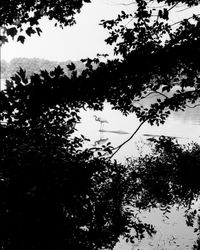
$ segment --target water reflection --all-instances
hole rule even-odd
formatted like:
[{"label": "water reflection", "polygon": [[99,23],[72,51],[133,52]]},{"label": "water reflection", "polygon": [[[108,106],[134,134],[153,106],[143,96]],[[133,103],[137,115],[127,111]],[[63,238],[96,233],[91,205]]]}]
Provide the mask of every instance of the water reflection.
[{"label": "water reflection", "polygon": [[[193,125],[200,125],[200,108],[198,105],[198,107],[190,109],[191,108],[188,108],[184,111],[179,111],[173,114],[173,118],[176,120],[178,120],[184,123],[189,123]],[[200,131],[199,134],[200,136]]]},{"label": "water reflection", "polygon": [[100,138],[100,139],[95,141],[93,146],[100,146],[105,144],[108,140],[108,138]]},{"label": "water reflection", "polygon": [[[180,111],[172,113],[166,121],[164,125],[156,126],[151,126],[147,123],[143,125],[134,138],[122,147],[115,156],[116,159],[123,162],[126,157],[136,157],[138,153],[138,148],[145,153],[149,148],[144,146],[143,142],[148,144],[148,138],[152,136],[156,137],[162,135],[172,137],[176,137],[180,143],[187,143],[193,141],[200,143],[200,106],[192,109],[187,108],[184,112]],[[133,113],[127,116],[123,116],[119,111],[113,110],[109,104],[106,103],[103,111],[96,112],[92,110],[85,111],[81,110],[81,115],[82,119],[80,124],[77,125],[78,133],[83,135],[90,139],[86,147],[100,146],[110,141],[114,147],[118,146],[129,138],[132,133],[136,130],[140,123]],[[126,244],[121,238],[120,243],[116,245],[115,250],[120,250],[141,249],[191,249],[194,239],[193,229],[186,226],[183,216],[183,211],[177,211],[173,209],[169,220],[164,222],[162,215],[159,210],[154,210],[150,213],[143,213],[143,218],[147,223],[151,223],[155,225],[159,232],[154,238],[147,238],[144,242],[138,243],[138,248],[135,247],[131,244]],[[99,125],[104,124],[97,120],[102,115],[106,121],[106,129],[101,125],[99,129]],[[149,105],[152,99],[148,99],[145,105]],[[172,248],[170,246],[171,242],[174,242]]]},{"label": "water reflection", "polygon": [[[157,136],[161,135],[173,137],[176,137],[179,142],[183,144],[193,141],[200,143],[200,107],[195,107],[197,108],[191,109],[187,108],[185,112],[173,112],[163,125],[157,126],[151,126],[147,123],[144,124],[130,141],[121,148],[115,156],[116,159],[120,161],[124,161],[126,157],[137,156],[137,143],[142,142],[148,142],[148,135]],[[87,145],[88,148],[93,145],[95,141],[106,138],[108,138],[107,142],[109,141],[114,147],[118,146],[130,137],[132,133],[136,130],[140,123],[133,113],[127,116],[123,116],[120,111],[112,110],[111,106],[107,103],[106,103],[103,111],[96,111],[91,110],[85,111],[81,111],[82,122],[77,127],[79,132],[87,137],[91,140]],[[109,122],[106,124],[106,128],[102,129],[99,129],[99,122],[94,119],[94,114],[98,117],[101,116]],[[103,133],[104,137],[99,135],[99,130]]]},{"label": "water reflection", "polygon": [[[134,138],[122,147],[115,156],[116,159],[123,162],[125,158],[131,156],[136,157],[139,153],[138,148],[144,153],[148,151],[148,138],[151,136],[158,136],[162,135],[176,138],[178,142],[183,144],[193,141],[200,143],[200,106],[193,109],[187,109],[183,112],[181,111],[172,113],[166,121],[164,125],[156,126],[151,126],[147,123],[143,125]],[[191,249],[197,236],[193,232],[193,228],[186,226],[185,220],[183,215],[184,213],[184,209],[177,210],[173,208],[169,217],[169,220],[163,220],[163,216],[160,210],[156,209],[150,212],[143,212],[143,221],[154,224],[159,232],[154,236],[152,238],[148,237],[134,245],[126,242],[121,237],[119,243],[115,246],[114,250],[126,250],[141,249],[145,250],[158,249],[158,250],[163,249],[169,250],[170,249]],[[127,116],[123,116],[119,111],[113,110],[109,104],[105,104],[104,110],[101,112],[96,112],[92,110],[85,111],[81,111],[82,122],[78,128],[79,132],[92,140],[87,146],[91,146],[98,136],[100,136],[99,140],[105,136],[106,134],[106,144],[109,140],[115,148],[129,138],[132,133],[136,130],[140,123],[133,113]],[[103,137],[99,133],[99,125],[95,120],[93,115],[102,116],[109,122],[103,130]],[[111,133],[111,131],[124,131],[127,133]],[[147,146],[144,146],[143,142],[147,142]]]}]

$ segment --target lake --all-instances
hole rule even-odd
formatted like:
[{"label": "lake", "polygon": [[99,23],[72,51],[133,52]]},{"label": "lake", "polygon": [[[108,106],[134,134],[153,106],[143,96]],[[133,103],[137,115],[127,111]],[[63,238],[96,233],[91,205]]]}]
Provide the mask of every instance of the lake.
[{"label": "lake", "polygon": [[[148,237],[144,240],[135,245],[127,243],[121,238],[114,250],[143,250],[148,250],[155,249],[162,250],[177,249],[182,250],[191,249],[196,236],[193,232],[193,229],[186,226],[183,216],[184,209],[178,211],[173,207],[169,220],[164,219],[161,212],[157,209],[155,209],[149,213],[145,212],[143,214],[143,220],[156,226],[157,234],[152,238]],[[121,148],[115,156],[118,161],[124,162],[125,158],[138,155],[137,147],[139,146],[144,154],[149,147],[143,147],[143,142],[147,142],[148,136],[146,135],[160,135],[180,137],[176,139],[181,143],[188,143],[192,141],[200,143],[200,107],[197,107],[193,109],[187,108],[184,112],[180,111],[175,113],[172,113],[166,121],[164,125],[156,126],[151,126],[147,123],[143,125],[131,141],[130,141]],[[132,133],[136,130],[140,123],[133,113],[127,116],[123,116],[119,111],[113,110],[111,106],[106,102],[103,111],[98,111],[89,110],[80,112],[82,118],[81,123],[77,125],[78,133],[85,135],[86,137],[90,139],[86,146],[91,148],[98,140],[103,139],[107,142],[110,141],[115,148],[129,138]],[[130,134],[120,134],[109,132],[99,133],[100,123],[95,120],[94,115],[104,118],[109,122],[104,124],[104,130],[111,131],[117,131],[119,130]],[[147,99],[147,105],[153,100]],[[5,82],[1,82],[1,86],[5,84]]]},{"label": "lake", "polygon": [[[123,116],[120,111],[112,110],[112,106],[107,103],[105,103],[103,111],[96,111],[91,110],[85,111],[81,110],[81,115],[82,119],[80,124],[77,127],[80,133],[91,139],[87,146],[92,146],[95,142],[101,138],[108,139],[106,142],[110,141],[114,147],[118,146],[130,137],[132,133],[136,130],[140,123],[134,114],[131,114],[127,116]],[[191,109],[187,108],[184,112],[181,111],[172,113],[163,125],[157,126],[151,126],[147,123],[142,126],[132,140],[130,141],[121,148],[114,157],[120,161],[124,161],[125,157],[136,156],[137,154],[137,144],[142,146],[142,141],[147,142],[148,136],[146,135],[162,135],[169,136],[178,137],[177,140],[181,143],[187,143],[193,141],[200,143],[200,107],[195,107],[197,108]],[[109,131],[116,131],[120,130],[124,132],[128,132],[130,134],[118,134],[109,132],[99,133],[100,123],[95,120],[94,115],[101,117],[107,120],[109,122],[104,124],[104,130]]]},{"label": "lake", "polygon": [[[141,242],[134,244],[127,243],[122,238],[113,250],[149,250],[154,249],[161,250],[168,250],[172,249],[183,250],[191,249],[197,236],[193,232],[193,228],[187,226],[183,215],[184,213],[184,209],[177,210],[173,207],[168,220],[164,219],[161,212],[157,209],[155,209],[149,213],[145,211],[142,216],[143,221],[154,224],[158,233],[153,237],[148,237]],[[124,163],[125,157],[138,156],[137,145],[143,147],[143,142],[147,142],[148,137],[147,134],[179,137],[176,139],[181,143],[188,143],[192,141],[200,143],[200,107],[192,109],[187,108],[184,112],[181,111],[171,114],[164,124],[159,126],[150,126],[148,123],[143,125],[133,139],[122,147],[114,157],[118,160]],[[81,115],[82,119],[80,124],[77,127],[79,132],[92,140],[86,145],[89,147],[93,146],[95,142],[102,138],[107,139],[111,142],[114,147],[116,147],[129,138],[132,133],[136,130],[140,123],[133,113],[127,116],[128,117],[122,115],[119,111],[112,110],[112,107],[107,103],[105,103],[104,110],[99,112],[93,110],[81,111]],[[99,131],[100,127],[100,123],[95,120],[94,115],[104,118],[109,122],[104,124],[104,130],[111,131],[121,130],[130,133],[128,134],[117,134],[108,132],[100,133]],[[142,150],[148,150],[148,147],[144,147]],[[196,204],[193,206],[197,206],[197,202]]]}]

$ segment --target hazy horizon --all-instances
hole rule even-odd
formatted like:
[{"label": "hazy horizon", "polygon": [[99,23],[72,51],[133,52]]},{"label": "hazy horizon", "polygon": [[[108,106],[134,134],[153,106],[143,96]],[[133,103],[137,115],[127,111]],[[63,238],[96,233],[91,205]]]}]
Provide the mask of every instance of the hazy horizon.
[{"label": "hazy horizon", "polygon": [[62,29],[54,26],[54,21],[50,21],[45,17],[40,20],[40,25],[43,32],[42,32],[40,36],[36,35],[32,35],[31,37],[26,37],[24,44],[10,39],[9,42],[2,46],[1,51],[1,58],[9,62],[11,60],[15,57],[38,58],[61,62],[61,61],[70,60],[74,61],[89,57],[94,57],[99,53],[108,53],[112,58],[113,54],[112,47],[104,41],[108,35],[108,33],[103,27],[99,25],[101,19],[115,18],[119,14],[121,10],[127,9],[127,7],[122,5],[117,4],[117,0],[112,1],[110,0],[93,0],[92,3],[85,4],[81,10],[81,12],[75,16],[76,24],[72,26],[67,26]]},{"label": "hazy horizon", "polygon": [[[105,40],[109,35],[108,31],[101,26],[99,24],[102,19],[106,20],[115,18],[123,10],[127,12],[133,12],[135,8],[135,4],[131,4],[131,0],[125,0],[123,4],[121,0],[94,0],[90,3],[84,4],[84,5],[80,13],[75,16],[76,24],[72,26],[67,26],[62,29],[54,26],[54,20],[49,20],[45,17],[40,20],[40,26],[42,30],[41,36],[36,35],[26,36],[25,43],[16,42],[16,38],[13,40],[10,39],[8,43],[4,44],[1,48],[1,58],[8,62],[16,57],[37,58],[60,62],[68,60],[76,61],[85,58],[94,58],[98,54],[106,53],[109,54],[110,58],[114,58],[113,46],[106,44]],[[180,5],[176,11],[171,13],[170,21],[174,23],[181,19],[191,15],[192,11],[194,13],[198,12],[198,8],[194,7],[191,9],[185,9]]]}]

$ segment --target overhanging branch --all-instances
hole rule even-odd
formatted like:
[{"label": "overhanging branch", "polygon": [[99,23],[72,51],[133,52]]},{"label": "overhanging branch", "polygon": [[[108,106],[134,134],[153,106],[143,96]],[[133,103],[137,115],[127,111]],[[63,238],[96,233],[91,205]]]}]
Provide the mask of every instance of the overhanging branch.
[{"label": "overhanging branch", "polygon": [[128,139],[121,144],[112,150],[115,150],[114,154],[113,152],[112,154],[109,158],[111,159],[126,143],[130,141],[142,126],[148,119],[145,119],[144,121],[140,123],[140,124],[137,128]]}]

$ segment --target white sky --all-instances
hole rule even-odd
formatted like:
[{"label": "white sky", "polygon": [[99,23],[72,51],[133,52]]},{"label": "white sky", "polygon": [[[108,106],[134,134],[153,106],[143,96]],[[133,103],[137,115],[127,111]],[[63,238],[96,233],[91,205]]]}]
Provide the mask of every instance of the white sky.
[{"label": "white sky", "polygon": [[[98,25],[101,19],[110,19],[116,17],[117,15],[122,9],[130,11],[135,5],[129,5],[125,6],[119,3],[129,3],[133,0],[92,0],[92,3],[87,4],[82,8],[81,13],[76,16],[76,22],[78,23],[71,27],[65,27],[62,29],[54,26],[53,22],[46,19],[41,20],[41,27],[43,31],[40,36],[36,35],[36,34],[30,37],[27,36],[24,44],[11,40],[1,48],[1,59],[5,59],[7,62],[16,57],[25,57],[34,58],[32,57],[42,58],[55,61],[75,60],[79,60],[82,58],[95,57],[97,53],[107,53],[112,56],[112,50],[111,46],[107,45],[104,40],[108,36],[108,32],[103,27]],[[183,7],[181,7],[176,14],[172,16],[172,22],[177,21],[177,16],[183,18],[191,15],[191,10],[182,11]],[[194,12],[199,13],[199,5]]]},{"label": "white sky", "polygon": [[41,28],[43,32],[40,37],[36,34],[30,37],[27,36],[24,44],[11,40],[1,48],[1,59],[4,59],[9,62],[12,58],[19,57],[27,57],[31,58],[35,57],[58,61],[64,61],[69,59],[74,60],[78,60],[82,58],[95,57],[97,53],[107,53],[111,54],[112,52],[111,46],[107,45],[104,41],[108,34],[106,30],[101,26],[98,25],[101,19],[108,19],[116,16],[124,6],[117,4],[117,0],[94,0],[89,4],[85,4],[81,11],[81,13],[76,16],[76,22],[78,23],[71,27],[65,27],[62,29],[58,27],[54,27],[53,22],[48,20],[45,17],[41,22]]}]

